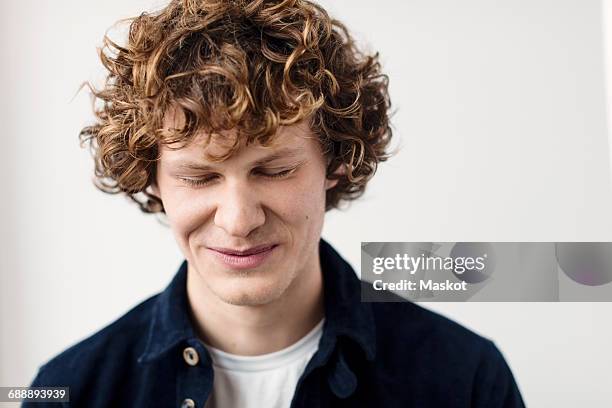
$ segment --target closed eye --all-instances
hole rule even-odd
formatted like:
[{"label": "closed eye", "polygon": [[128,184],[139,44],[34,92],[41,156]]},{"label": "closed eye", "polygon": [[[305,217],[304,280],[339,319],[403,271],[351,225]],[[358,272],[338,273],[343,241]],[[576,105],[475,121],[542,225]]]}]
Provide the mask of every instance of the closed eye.
[{"label": "closed eye", "polygon": [[282,178],[286,177],[291,174],[295,171],[297,167],[296,167],[276,172],[271,172],[259,171],[259,175],[260,174],[265,177],[276,179],[277,178]]},{"label": "closed eye", "polygon": [[196,186],[197,187],[206,185],[212,182],[217,176],[215,175],[205,177],[201,178],[187,178],[181,177],[180,180],[192,186]]},{"label": "closed eye", "polygon": [[[281,179],[287,177],[293,173],[299,166],[275,172],[260,170],[254,171],[259,175],[267,178],[274,179]],[[211,183],[219,176],[214,174],[204,177],[197,178],[193,178],[181,177],[180,179],[187,184],[192,186],[199,187],[207,185]]]}]

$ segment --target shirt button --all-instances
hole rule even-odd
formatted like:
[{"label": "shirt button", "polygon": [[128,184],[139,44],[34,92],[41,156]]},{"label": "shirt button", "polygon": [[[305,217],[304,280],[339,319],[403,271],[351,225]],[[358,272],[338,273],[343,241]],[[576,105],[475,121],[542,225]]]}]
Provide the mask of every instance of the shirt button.
[{"label": "shirt button", "polygon": [[181,405],[181,408],[193,408],[195,407],[195,403],[192,399],[188,398],[184,399]]},{"label": "shirt button", "polygon": [[183,351],[183,355],[185,362],[191,366],[194,366],[198,364],[199,360],[199,357],[197,351],[192,347],[186,347]]}]

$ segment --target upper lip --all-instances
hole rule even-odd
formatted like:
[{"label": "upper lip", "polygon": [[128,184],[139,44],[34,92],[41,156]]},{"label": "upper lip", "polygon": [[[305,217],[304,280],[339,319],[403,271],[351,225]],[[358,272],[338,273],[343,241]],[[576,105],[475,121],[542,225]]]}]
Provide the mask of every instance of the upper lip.
[{"label": "upper lip", "polygon": [[275,246],[277,244],[265,244],[243,249],[238,249],[219,247],[209,247],[209,249],[226,254],[231,255],[239,255],[244,256],[262,252]]}]

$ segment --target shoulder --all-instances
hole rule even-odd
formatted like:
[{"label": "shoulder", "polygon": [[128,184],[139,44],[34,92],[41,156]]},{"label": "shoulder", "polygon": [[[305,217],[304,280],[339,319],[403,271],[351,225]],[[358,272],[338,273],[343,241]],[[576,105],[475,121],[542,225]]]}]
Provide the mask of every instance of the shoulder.
[{"label": "shoulder", "polygon": [[452,341],[481,342],[484,338],[470,329],[451,319],[411,301],[398,302],[372,303],[372,308],[377,324],[383,329],[395,328],[400,333],[408,332],[413,333],[417,332],[422,336],[443,336]]},{"label": "shoulder", "polygon": [[493,341],[442,315],[413,302],[402,300],[390,292],[387,302],[370,303],[376,327],[377,363],[384,363],[386,367],[396,367],[399,371],[408,367],[418,373],[421,382],[438,381],[442,378],[453,384],[464,384],[473,391],[472,398],[476,406],[524,406],[519,390],[511,370],[502,353]]},{"label": "shoulder", "polygon": [[389,361],[393,364],[414,366],[420,364],[434,370],[438,368],[450,374],[449,367],[456,371],[453,375],[462,376],[468,374],[473,375],[483,367],[483,361],[502,363],[503,359],[496,346],[491,340],[453,320],[411,301],[403,300],[392,302],[371,302],[370,304],[376,328],[376,340],[377,358],[381,361]]},{"label": "shoulder", "polygon": [[136,363],[139,353],[144,347],[147,329],[150,323],[154,305],[159,293],[146,299],[132,308],[123,315],[96,332],[72,345],[41,365],[32,386],[72,386],[83,381],[94,372],[100,374],[100,370],[116,369],[120,370],[122,364]]},{"label": "shoulder", "polygon": [[[374,318],[378,334],[387,337],[398,338],[405,342],[411,338],[417,341],[423,341],[454,344],[458,346],[463,345],[471,347],[477,346],[488,347],[489,340],[457,322],[412,301],[406,300],[390,292],[386,292],[384,296],[378,295],[382,302],[369,302]],[[361,281],[362,290],[367,290],[369,286],[368,282]]]}]

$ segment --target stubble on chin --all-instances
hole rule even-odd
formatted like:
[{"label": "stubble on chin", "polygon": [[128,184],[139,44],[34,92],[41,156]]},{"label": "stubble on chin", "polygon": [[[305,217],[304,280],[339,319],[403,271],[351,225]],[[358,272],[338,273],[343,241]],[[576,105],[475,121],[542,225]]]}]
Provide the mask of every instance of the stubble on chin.
[{"label": "stubble on chin", "polygon": [[246,271],[232,272],[233,276],[217,276],[217,279],[226,281],[222,282],[221,286],[212,285],[204,277],[200,276],[209,291],[213,294],[220,300],[225,303],[237,306],[263,306],[279,300],[286,293],[295,277],[288,279],[283,279],[266,282],[257,281],[252,275],[258,272]]},{"label": "stubble on chin", "polygon": [[286,287],[280,287],[273,285],[269,287],[257,288],[252,290],[244,289],[229,290],[230,293],[222,293],[216,294],[220,299],[226,303],[237,306],[263,306],[271,303],[279,299],[285,291]]}]

